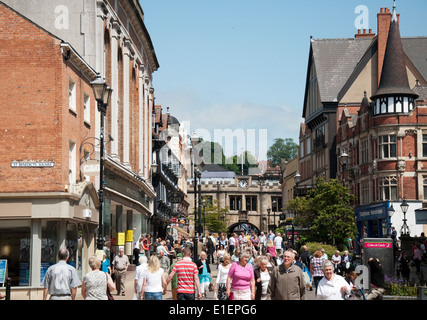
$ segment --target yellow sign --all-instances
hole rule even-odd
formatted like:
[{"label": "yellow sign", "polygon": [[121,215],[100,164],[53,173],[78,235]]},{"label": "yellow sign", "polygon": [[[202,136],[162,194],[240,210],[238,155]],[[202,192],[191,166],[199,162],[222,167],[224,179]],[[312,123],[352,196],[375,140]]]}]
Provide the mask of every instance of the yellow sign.
[{"label": "yellow sign", "polygon": [[124,246],[125,244],[125,233],[123,232],[120,232],[116,233],[116,245],[119,246]]},{"label": "yellow sign", "polygon": [[126,242],[133,242],[133,230],[127,230],[126,233]]}]

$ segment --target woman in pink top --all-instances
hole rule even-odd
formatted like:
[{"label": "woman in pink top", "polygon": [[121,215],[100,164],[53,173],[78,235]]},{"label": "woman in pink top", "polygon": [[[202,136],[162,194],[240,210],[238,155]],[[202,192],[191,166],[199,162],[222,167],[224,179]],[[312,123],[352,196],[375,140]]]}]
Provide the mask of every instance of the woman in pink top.
[{"label": "woman in pink top", "polygon": [[268,240],[266,248],[267,248],[267,254],[268,252],[271,256],[273,260],[275,265],[277,266],[276,252],[276,248],[274,244],[273,240],[269,239],[271,240]]},{"label": "woman in pink top", "polygon": [[226,293],[230,300],[254,300],[255,294],[255,287],[254,272],[252,266],[248,262],[251,254],[243,250],[239,257],[239,261],[232,264],[229,271],[227,279],[227,286]]}]

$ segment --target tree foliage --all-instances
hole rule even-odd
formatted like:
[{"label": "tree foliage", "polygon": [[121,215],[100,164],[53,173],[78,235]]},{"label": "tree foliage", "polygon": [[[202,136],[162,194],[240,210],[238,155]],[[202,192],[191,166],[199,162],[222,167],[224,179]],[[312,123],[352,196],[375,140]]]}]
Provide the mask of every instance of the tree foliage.
[{"label": "tree foliage", "polygon": [[205,233],[219,233],[223,232],[227,233],[228,232],[226,220],[226,214],[229,212],[228,207],[224,208],[219,208],[219,204],[217,200],[214,200],[213,203],[207,201],[204,210],[202,207],[202,225],[206,227]]},{"label": "tree foliage", "polygon": [[298,197],[289,201],[287,205],[287,209],[297,212],[296,224],[309,230],[307,240],[327,243],[339,247],[343,247],[348,237],[355,238],[357,234],[356,222],[354,212],[350,204],[356,199],[346,187],[342,186],[338,180],[332,178],[328,183],[322,178],[317,180],[314,188],[309,191],[306,197]]},{"label": "tree foliage", "polygon": [[280,165],[282,157],[287,161],[291,160],[297,156],[298,149],[298,145],[290,138],[283,139],[281,138],[276,138],[273,143],[269,148],[267,152],[267,157],[273,167],[279,165]]}]

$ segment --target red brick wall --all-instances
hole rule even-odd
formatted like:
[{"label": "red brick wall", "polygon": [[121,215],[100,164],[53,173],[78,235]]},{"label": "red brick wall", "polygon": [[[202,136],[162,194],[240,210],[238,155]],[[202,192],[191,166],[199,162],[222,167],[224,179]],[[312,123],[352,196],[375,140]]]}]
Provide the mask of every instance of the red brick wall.
[{"label": "red brick wall", "polygon": [[[81,140],[85,135],[93,136],[95,114],[92,106],[91,126],[85,126],[83,122],[83,97],[81,91],[82,87],[92,97],[92,91],[87,80],[83,81],[73,68],[64,62],[60,46],[60,40],[47,33],[26,19],[0,4],[0,144],[0,192],[26,192],[63,191],[68,183],[68,142],[70,138],[76,142],[77,152],[77,167],[79,162],[78,150]],[[70,114],[68,107],[68,81],[70,75],[77,84],[77,114]],[[54,168],[10,168],[13,160],[20,161],[28,161],[33,160],[54,162]]]}]

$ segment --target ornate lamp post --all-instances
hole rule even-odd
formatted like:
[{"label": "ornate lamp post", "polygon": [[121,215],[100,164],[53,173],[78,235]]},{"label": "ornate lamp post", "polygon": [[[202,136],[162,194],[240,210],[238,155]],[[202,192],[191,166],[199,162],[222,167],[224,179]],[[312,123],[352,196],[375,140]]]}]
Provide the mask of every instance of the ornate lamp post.
[{"label": "ornate lamp post", "polygon": [[392,203],[389,209],[388,209],[389,225],[389,232],[391,236],[391,228],[392,222],[391,224],[391,219],[395,212],[394,207],[393,209],[393,205]]},{"label": "ornate lamp post", "polygon": [[403,222],[403,224],[400,231],[401,233],[401,234],[409,236],[410,232],[409,228],[407,224],[406,214],[408,210],[409,206],[409,205],[406,201],[404,197],[403,200],[403,201],[400,206],[402,211],[404,215]]},{"label": "ornate lamp post", "polygon": [[107,84],[105,80],[98,74],[97,78],[93,82],[92,80],[91,84],[96,102],[97,100],[98,110],[101,116],[100,135],[100,165],[99,188],[99,225],[97,245],[97,249],[103,250],[104,245],[103,222],[103,206],[104,198],[103,194],[104,184],[104,125],[104,119],[111,95],[112,90]]}]

